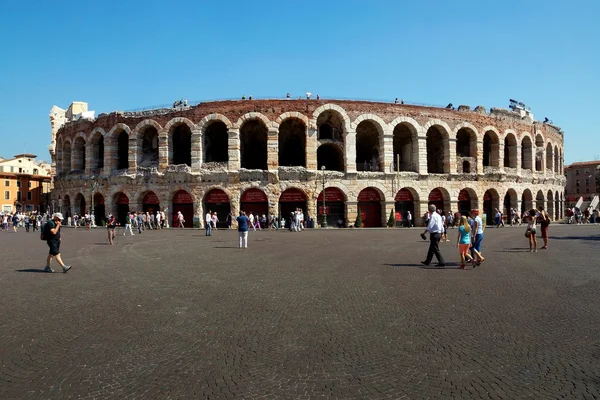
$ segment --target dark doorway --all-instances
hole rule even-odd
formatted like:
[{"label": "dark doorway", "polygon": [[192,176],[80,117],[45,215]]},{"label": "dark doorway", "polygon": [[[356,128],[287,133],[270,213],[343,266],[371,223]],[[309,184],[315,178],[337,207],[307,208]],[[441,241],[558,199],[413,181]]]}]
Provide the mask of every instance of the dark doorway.
[{"label": "dark doorway", "polygon": [[396,226],[408,226],[408,213],[410,212],[412,219],[412,223],[414,226],[415,218],[415,214],[414,199],[412,193],[408,189],[404,188],[397,192],[395,199],[395,218]]},{"label": "dark doorway", "polygon": [[[204,213],[206,214],[209,210],[212,212],[216,212],[218,220],[217,227],[220,228],[226,228],[227,226],[226,219],[227,221],[227,216],[231,213],[230,202],[229,198],[225,192],[219,189],[213,189],[206,194],[204,200]],[[232,218],[234,221],[237,216],[233,215]],[[205,221],[203,219],[202,224],[204,225]]]},{"label": "dark doorway", "polygon": [[205,163],[216,162],[221,163],[228,162],[228,129],[224,122],[220,121],[216,121],[209,124],[204,133],[204,152],[205,156],[204,161]]},{"label": "dark doorway", "polygon": [[118,135],[117,152],[117,169],[119,170],[128,169],[129,164],[128,155],[129,148],[128,144],[129,140],[128,134],[124,131],[120,131],[122,132]]},{"label": "dark doorway", "polygon": [[[338,226],[338,221],[341,221],[342,226],[347,226],[346,215],[345,195],[340,189],[333,187],[325,188],[325,208],[326,220],[329,227],[333,227]],[[323,192],[321,192],[318,197],[317,202],[317,206],[319,222],[322,220],[323,208]]]},{"label": "dark doorway", "polygon": [[116,213],[115,217],[118,223],[124,226],[126,220],[126,216],[129,211],[129,200],[127,196],[123,193],[117,193],[115,196],[116,209]]},{"label": "dark doorway", "polygon": [[142,210],[144,213],[148,212],[154,215],[156,214],[156,212],[160,210],[160,202],[158,197],[154,192],[150,191],[145,194],[142,201]]},{"label": "dark doorway", "polygon": [[[245,211],[247,215],[253,214],[256,220],[260,221],[263,214],[266,216],[268,221],[269,208],[268,199],[266,195],[262,190],[254,188],[246,190],[241,196],[240,200],[240,204],[241,210]],[[266,227],[261,224],[264,229]]]},{"label": "dark doorway", "polygon": [[291,188],[284,191],[281,195],[279,199],[279,214],[280,218],[285,218],[287,222],[291,214],[298,208],[303,210],[305,217],[305,221],[308,221],[306,195],[300,190],[295,188]]},{"label": "dark doorway", "polygon": [[306,127],[303,121],[297,118],[289,118],[282,122],[279,129],[279,166],[306,166]]},{"label": "dark doorway", "polygon": [[358,196],[358,209],[360,213],[362,222],[364,227],[381,227],[382,225],[381,198],[377,190],[369,187],[362,190]]},{"label": "dark doorway", "polygon": [[244,123],[240,130],[241,168],[252,169],[267,170],[267,143],[268,129],[262,121],[258,120],[249,120]]},{"label": "dark doorway", "polygon": [[103,226],[106,219],[105,201],[103,196],[99,193],[94,194],[94,208],[93,213],[94,211],[95,221],[96,225]]},{"label": "dark doorway", "polygon": [[178,190],[173,197],[172,227],[179,228],[179,222],[177,216],[180,211],[183,215],[184,223],[184,227],[189,228],[194,228],[194,216],[193,201],[192,197],[189,193],[184,190]]},{"label": "dark doorway", "polygon": [[173,147],[172,156],[172,164],[177,165],[187,165],[191,167],[191,131],[189,127],[185,124],[181,124],[174,128],[172,135],[172,143]]},{"label": "dark doorway", "polygon": [[317,152],[317,158],[318,168],[320,171],[322,166],[325,166],[326,170],[344,172],[344,161],[343,152],[341,148],[335,144],[331,143],[326,143],[318,147]]},{"label": "dark doorway", "polygon": [[444,137],[436,127],[432,127],[428,129],[426,138],[427,156],[427,172],[433,174],[442,174],[446,172],[444,167],[445,159],[445,152]]}]

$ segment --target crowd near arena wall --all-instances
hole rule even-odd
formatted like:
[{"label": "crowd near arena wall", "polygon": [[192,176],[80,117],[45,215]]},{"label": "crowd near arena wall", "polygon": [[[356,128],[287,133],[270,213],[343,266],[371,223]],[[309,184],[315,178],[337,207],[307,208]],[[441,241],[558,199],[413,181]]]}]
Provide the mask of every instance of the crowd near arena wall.
[{"label": "crowd near arena wall", "polygon": [[399,104],[329,100],[244,100],[202,103],[196,106],[154,110],[135,113],[117,112],[99,115],[96,120],[83,120],[66,123],[56,133],[55,146],[51,151],[55,180],[53,201],[67,215],[89,211],[93,201],[96,214],[123,214],[124,210],[167,209],[170,222],[178,209],[183,209],[188,217],[200,222],[207,209],[237,213],[242,208],[257,213],[286,214],[292,206],[301,206],[313,220],[322,211],[320,194],[325,186],[325,209],[332,220],[343,219],[344,224],[353,224],[358,212],[368,221],[366,226],[385,226],[392,209],[404,220],[409,209],[418,223],[431,201],[447,212],[478,208],[488,213],[498,207],[506,215],[510,208],[522,209],[543,205],[556,220],[563,215],[563,196],[565,181],[563,174],[563,133],[555,126],[522,118],[516,113],[507,110],[459,107],[459,110]]}]

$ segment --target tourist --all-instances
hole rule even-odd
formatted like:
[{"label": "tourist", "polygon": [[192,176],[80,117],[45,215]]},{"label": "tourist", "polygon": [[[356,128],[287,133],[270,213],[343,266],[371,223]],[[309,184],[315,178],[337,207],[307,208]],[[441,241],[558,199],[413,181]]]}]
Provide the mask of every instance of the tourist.
[{"label": "tourist", "polygon": [[539,218],[541,230],[541,235],[543,239],[544,244],[545,245],[540,248],[543,249],[547,249],[548,247],[548,232],[550,221],[550,217],[542,205],[538,206],[539,214]]},{"label": "tourist", "polygon": [[226,219],[226,223],[227,229],[231,229],[232,227],[233,214],[231,212],[227,215]]},{"label": "tourist", "polygon": [[182,213],[180,212],[182,211],[178,211],[177,215],[177,219],[179,228],[184,228],[184,225],[185,221]]},{"label": "tourist", "polygon": [[126,220],[125,224],[125,228],[123,232],[123,236],[126,236],[126,231],[127,233],[128,229],[132,237],[134,235],[132,231],[132,218],[130,214],[131,213],[127,213],[125,218]]},{"label": "tourist", "polygon": [[217,230],[217,224],[219,221],[218,216],[216,212],[213,212],[212,215],[212,228],[215,230]]},{"label": "tourist", "polygon": [[395,104],[399,104],[399,99],[396,97],[394,102]]},{"label": "tourist", "polygon": [[13,230],[14,233],[17,233],[18,230],[19,218],[17,213],[15,213],[12,218]]},{"label": "tourist", "polygon": [[3,214],[2,217],[2,231],[4,231],[8,232],[9,226],[8,218],[8,214]]},{"label": "tourist", "polygon": [[51,267],[51,263],[54,257],[61,267],[62,267],[63,273],[67,273],[72,267],[64,264],[60,255],[61,233],[60,233],[63,217],[61,213],[54,213],[51,220],[46,223],[43,229],[44,229],[43,236],[49,247],[49,252],[44,271],[51,273],[55,271]]},{"label": "tourist", "polygon": [[410,211],[407,211],[407,215],[406,217],[407,223],[407,225],[410,229],[413,226],[412,221],[412,215]]},{"label": "tourist", "polygon": [[470,232],[471,232],[467,217],[462,216],[458,224],[457,248],[459,249],[459,254],[461,258],[461,264],[460,268],[465,269],[467,260],[473,263],[476,262],[469,253],[469,249],[471,246],[471,237]]},{"label": "tourist", "polygon": [[261,222],[261,228],[267,229],[265,228],[269,227],[267,225],[267,218],[265,213],[263,213],[261,217],[260,224]]},{"label": "tourist", "polygon": [[447,237],[447,224],[446,217],[443,211],[443,210],[438,209],[437,212],[441,217],[443,230],[440,242],[446,242],[450,240]]},{"label": "tourist", "polygon": [[117,223],[115,217],[111,214],[109,214],[107,222],[107,230],[108,238],[110,245],[114,245],[115,231]]},{"label": "tourist", "polygon": [[30,228],[30,219],[29,215],[26,214],[24,217],[25,228],[26,232],[29,232]]},{"label": "tourist", "polygon": [[527,213],[527,217],[523,218],[528,221],[527,229],[526,230],[525,235],[528,239],[529,243],[529,248],[530,252],[537,252],[536,224],[538,216],[538,212],[533,209]]},{"label": "tourist", "polygon": [[291,97],[291,96],[289,92],[287,93],[286,94],[286,98],[288,101]]},{"label": "tourist", "polygon": [[501,224],[501,219],[502,215],[499,210],[499,209],[496,208],[495,211],[495,222],[494,224],[496,228],[499,228]]},{"label": "tourist", "polygon": [[143,216],[142,212],[138,212],[137,215],[137,223],[138,233],[141,234],[144,227],[143,226]]},{"label": "tourist", "polygon": [[160,211],[158,210],[157,210],[155,218],[157,229],[162,229],[162,216]]},{"label": "tourist", "polygon": [[444,229],[441,216],[436,211],[436,206],[430,203],[429,208],[429,221],[425,231],[420,235],[425,238],[425,233],[429,231],[430,237],[430,243],[426,259],[427,260],[420,262],[427,266],[430,264],[434,255],[438,261],[437,266],[446,266],[442,255],[439,249],[439,243]]},{"label": "tourist", "polygon": [[472,214],[475,215],[474,221],[474,225],[472,233],[474,240],[473,247],[473,251],[476,257],[476,264],[477,266],[484,262],[485,260],[481,253],[481,249],[482,243],[484,236],[483,231],[484,233],[484,228],[482,220],[479,214],[479,210],[477,209],[472,210]]},{"label": "tourist", "polygon": [[206,214],[205,215],[205,236],[212,236],[212,215],[211,210],[208,210]]},{"label": "tourist", "polygon": [[248,227],[249,222],[249,218],[246,216],[244,211],[240,211],[240,215],[237,218],[238,227],[239,241],[239,248],[247,248],[248,237],[249,225]]}]

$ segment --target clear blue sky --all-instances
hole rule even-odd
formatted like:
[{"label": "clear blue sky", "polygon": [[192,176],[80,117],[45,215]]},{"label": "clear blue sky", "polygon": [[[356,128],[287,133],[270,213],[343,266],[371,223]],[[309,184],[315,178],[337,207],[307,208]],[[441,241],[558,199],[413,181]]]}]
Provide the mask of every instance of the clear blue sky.
[{"label": "clear blue sky", "polygon": [[102,1],[88,2],[35,0],[31,1],[3,1],[0,7],[0,156],[8,157],[27,150],[47,160],[50,131],[48,113],[53,104],[65,108],[74,100],[85,101],[98,113],[169,103],[182,97],[193,100],[239,98],[243,93],[259,97],[283,97],[287,91],[297,96],[309,90],[324,97],[389,100],[400,97],[412,102],[443,105],[447,103],[507,107],[509,97],[529,104],[537,119],[548,117],[565,130],[565,163],[600,158],[598,127],[600,80],[600,1],[529,0],[525,1],[331,1],[139,1]]}]

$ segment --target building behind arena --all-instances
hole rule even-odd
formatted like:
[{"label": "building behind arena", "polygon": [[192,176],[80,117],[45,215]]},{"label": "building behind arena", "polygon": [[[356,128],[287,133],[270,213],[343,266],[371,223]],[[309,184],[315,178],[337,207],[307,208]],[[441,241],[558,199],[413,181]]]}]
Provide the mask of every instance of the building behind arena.
[{"label": "building behind arena", "polygon": [[116,214],[121,221],[127,211],[167,210],[171,224],[178,210],[198,225],[207,209],[216,211],[222,224],[230,211],[235,215],[242,209],[252,213],[286,216],[294,209],[302,208],[310,219],[317,220],[325,210],[328,226],[353,225],[359,211],[365,227],[385,226],[392,210],[397,224],[402,225],[408,211],[420,222],[430,202],[446,212],[467,212],[475,207],[490,215],[497,208],[507,214],[511,207],[522,210],[543,204],[555,220],[563,216],[563,195],[565,180],[563,173],[563,133],[557,126],[533,120],[532,115],[523,109],[475,108],[461,106],[456,109],[361,101],[304,99],[300,100],[254,100],[220,101],[135,112],[115,112],[94,116],[85,103],[74,103],[66,111],[54,106],[51,113],[52,141],[50,146],[54,175],[53,200],[66,216],[93,210],[99,220],[108,213]]}]

